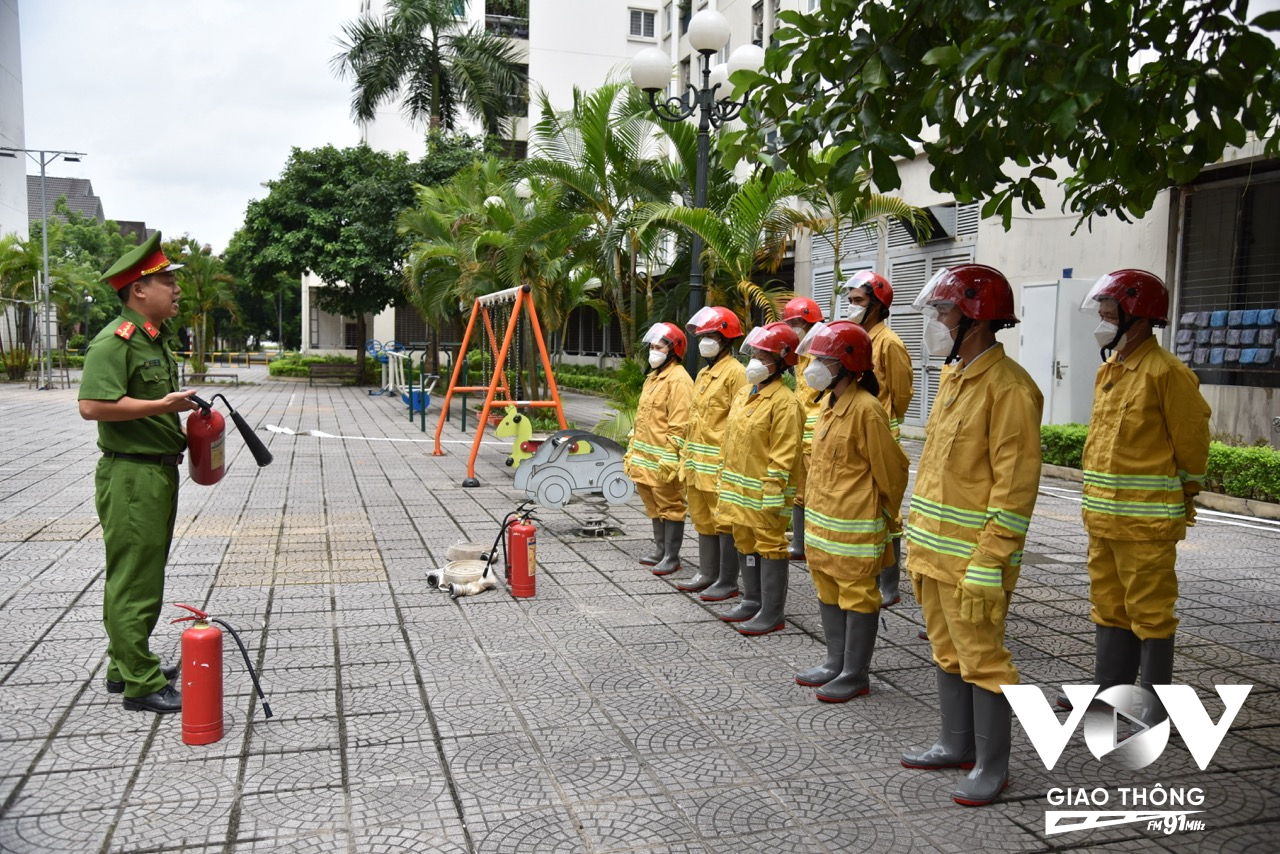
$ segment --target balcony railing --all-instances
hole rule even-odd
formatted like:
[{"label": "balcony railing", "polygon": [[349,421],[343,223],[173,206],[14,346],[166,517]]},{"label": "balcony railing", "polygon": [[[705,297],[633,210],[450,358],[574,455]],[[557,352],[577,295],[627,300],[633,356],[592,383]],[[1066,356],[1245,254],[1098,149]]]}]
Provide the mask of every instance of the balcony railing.
[{"label": "balcony railing", "polygon": [[529,22],[527,17],[518,17],[499,15],[486,15],[485,27],[487,32],[495,35],[518,39],[529,39]]}]

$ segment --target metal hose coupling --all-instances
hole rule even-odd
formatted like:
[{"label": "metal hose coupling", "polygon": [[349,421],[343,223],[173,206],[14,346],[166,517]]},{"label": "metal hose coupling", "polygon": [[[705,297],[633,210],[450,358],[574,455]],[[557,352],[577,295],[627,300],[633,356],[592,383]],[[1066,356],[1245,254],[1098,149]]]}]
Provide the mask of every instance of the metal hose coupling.
[{"label": "metal hose coupling", "polygon": [[496,578],[494,574],[490,574],[471,582],[452,582],[447,585],[447,591],[452,599],[456,599],[462,596],[468,596],[477,594],[493,588],[496,584]]}]

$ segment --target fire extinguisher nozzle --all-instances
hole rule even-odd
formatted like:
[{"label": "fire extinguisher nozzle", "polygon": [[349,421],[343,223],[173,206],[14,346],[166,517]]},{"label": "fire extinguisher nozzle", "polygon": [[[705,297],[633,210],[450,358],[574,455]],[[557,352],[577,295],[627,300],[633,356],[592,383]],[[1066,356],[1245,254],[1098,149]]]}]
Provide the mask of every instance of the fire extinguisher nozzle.
[{"label": "fire extinguisher nozzle", "polygon": [[264,716],[269,719],[274,715],[270,707],[269,703],[264,700],[263,703]]}]

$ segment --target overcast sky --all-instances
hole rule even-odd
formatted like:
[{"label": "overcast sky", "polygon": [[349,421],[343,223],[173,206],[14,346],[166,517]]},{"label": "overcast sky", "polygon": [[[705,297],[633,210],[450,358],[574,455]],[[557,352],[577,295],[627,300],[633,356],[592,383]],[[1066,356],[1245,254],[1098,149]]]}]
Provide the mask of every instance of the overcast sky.
[{"label": "overcast sky", "polygon": [[187,233],[221,251],[242,221],[247,202],[266,193],[260,183],[279,176],[292,146],[355,145],[359,134],[349,118],[349,85],[336,79],[329,66],[341,25],[359,12],[356,0],[19,0],[26,147],[87,152],[81,164],[54,163],[48,174],[89,178],[110,219],[143,221],[169,238]]}]

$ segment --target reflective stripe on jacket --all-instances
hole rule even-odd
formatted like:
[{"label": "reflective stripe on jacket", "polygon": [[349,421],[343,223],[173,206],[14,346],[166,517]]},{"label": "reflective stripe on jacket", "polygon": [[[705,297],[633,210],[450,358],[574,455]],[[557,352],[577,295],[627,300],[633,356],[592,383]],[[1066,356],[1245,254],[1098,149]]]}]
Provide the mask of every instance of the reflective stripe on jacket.
[{"label": "reflective stripe on jacket", "polygon": [[726,428],[730,409],[736,394],[747,382],[742,364],[730,354],[724,354],[715,363],[702,368],[695,381],[681,462],[684,470],[686,486],[709,492],[715,492],[722,455],[721,445]]},{"label": "reflective stripe on jacket", "polygon": [[795,394],[804,411],[804,426],[802,438],[804,445],[804,453],[807,457],[810,452],[815,428],[822,406],[819,400],[819,393],[810,387],[804,377],[804,370],[811,361],[811,357],[806,355],[798,356],[798,364],[794,367],[795,385]]},{"label": "reflective stripe on jacket", "polygon": [[778,378],[761,387],[747,385],[738,391],[729,414],[723,445],[723,461],[718,482],[719,500],[716,513],[720,523],[777,529],[786,525],[800,472],[803,411],[793,392]]},{"label": "reflective stripe on jacket", "polygon": [[926,429],[926,438],[912,494],[906,535],[910,545],[908,568],[950,585],[959,585],[970,567],[993,570],[1021,565],[1026,534],[1035,504],[1041,468],[1040,425],[1044,398],[1026,371],[1004,353],[1003,346],[997,343],[962,370],[956,364],[944,367]]},{"label": "reflective stripe on jacket", "polygon": [[1187,501],[1200,491],[1208,461],[1210,408],[1200,393],[1198,377],[1152,338],[1139,345],[1123,362],[1114,355],[1097,371],[1093,410],[1083,456],[1084,481],[1082,518],[1090,535],[1122,540],[1183,539],[1186,531]]},{"label": "reflective stripe on jacket", "polygon": [[624,459],[624,471],[635,483],[658,486],[672,482],[676,477],[680,452],[683,445],[685,429],[689,414],[693,383],[687,372],[679,362],[669,361],[663,368],[649,374],[644,383],[638,404],[628,452]]},{"label": "reflective stripe on jacket", "polygon": [[890,519],[899,509],[907,483],[909,462],[890,430],[888,416],[875,397],[855,383],[829,405],[824,405],[818,419],[807,476],[805,514],[805,548],[809,566],[837,578],[853,580],[877,574],[882,566],[886,544],[891,540]]},{"label": "reflective stripe on jacket", "polygon": [[900,441],[900,426],[913,396],[913,363],[905,346],[898,335],[884,323],[878,323],[869,333],[872,343],[873,371],[879,384],[878,399],[886,410],[894,437]]}]

